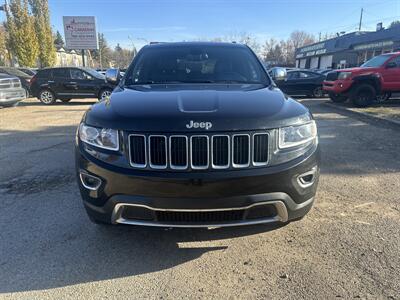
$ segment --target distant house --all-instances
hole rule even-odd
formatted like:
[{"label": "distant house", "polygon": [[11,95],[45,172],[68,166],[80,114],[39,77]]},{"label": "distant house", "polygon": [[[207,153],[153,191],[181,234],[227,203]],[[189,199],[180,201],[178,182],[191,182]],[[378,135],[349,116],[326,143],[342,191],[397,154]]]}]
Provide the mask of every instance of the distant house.
[{"label": "distant house", "polygon": [[[82,61],[82,57],[81,53],[77,53],[75,50],[67,50],[62,47],[57,47],[56,54],[56,62],[55,66],[81,66],[83,65]],[[85,54],[85,61],[87,61],[87,57]]]}]

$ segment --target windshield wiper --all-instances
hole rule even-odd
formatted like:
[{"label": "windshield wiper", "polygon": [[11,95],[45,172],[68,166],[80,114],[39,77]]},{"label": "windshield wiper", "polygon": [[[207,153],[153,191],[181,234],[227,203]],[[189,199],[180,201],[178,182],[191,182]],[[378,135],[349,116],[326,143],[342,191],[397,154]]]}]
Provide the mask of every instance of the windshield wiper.
[{"label": "windshield wiper", "polygon": [[214,83],[218,83],[233,84],[263,84],[265,83],[255,81],[251,81],[235,80],[216,80],[218,81],[214,81]]}]

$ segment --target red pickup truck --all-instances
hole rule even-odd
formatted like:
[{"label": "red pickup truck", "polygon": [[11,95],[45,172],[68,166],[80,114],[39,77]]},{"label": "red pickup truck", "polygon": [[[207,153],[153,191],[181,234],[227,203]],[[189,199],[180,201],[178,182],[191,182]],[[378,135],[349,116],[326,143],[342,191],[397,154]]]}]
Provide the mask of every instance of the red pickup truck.
[{"label": "red pickup truck", "polygon": [[400,52],[395,53],[389,53],[380,55],[373,58],[357,68],[352,68],[336,70],[328,73],[323,85],[323,89],[329,94],[330,98],[333,102],[344,102],[349,98],[356,107],[367,107],[375,100],[385,100],[390,98],[392,92],[400,92]]}]

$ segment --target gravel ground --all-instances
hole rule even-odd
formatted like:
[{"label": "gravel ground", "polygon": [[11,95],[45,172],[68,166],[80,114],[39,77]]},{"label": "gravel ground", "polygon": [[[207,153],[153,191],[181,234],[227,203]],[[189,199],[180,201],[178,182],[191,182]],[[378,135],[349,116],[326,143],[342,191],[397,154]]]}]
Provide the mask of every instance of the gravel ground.
[{"label": "gravel ground", "polygon": [[334,298],[389,299],[400,299],[400,133],[392,128],[377,124],[372,125],[337,113],[317,100],[302,99],[302,103],[310,107],[318,121],[323,157],[319,190],[314,208],[303,220],[283,226],[259,226],[219,229],[177,229],[169,230],[135,227],[100,227],[90,223],[84,212],[74,175],[73,146],[74,132],[83,113],[94,101],[86,100],[46,107],[33,100],[26,101],[16,108],[0,109],[0,299],[98,299],[102,298],[141,299],[145,298],[160,299],[194,298],[231,299],[241,298],[250,299],[330,299]]}]

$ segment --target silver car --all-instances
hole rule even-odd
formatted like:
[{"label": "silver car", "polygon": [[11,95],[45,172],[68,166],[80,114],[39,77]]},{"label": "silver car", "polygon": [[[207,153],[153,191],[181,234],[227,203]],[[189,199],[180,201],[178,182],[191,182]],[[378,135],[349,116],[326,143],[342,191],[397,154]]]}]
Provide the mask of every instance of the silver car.
[{"label": "silver car", "polygon": [[13,76],[6,74],[0,74],[0,107],[2,106],[4,107],[13,106],[20,101],[26,99],[26,93],[24,89],[21,85],[21,83],[19,79]]}]

